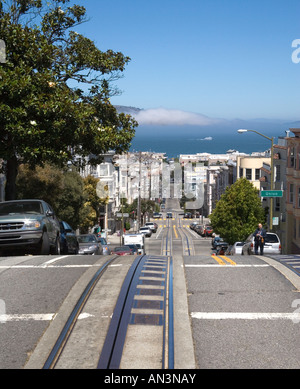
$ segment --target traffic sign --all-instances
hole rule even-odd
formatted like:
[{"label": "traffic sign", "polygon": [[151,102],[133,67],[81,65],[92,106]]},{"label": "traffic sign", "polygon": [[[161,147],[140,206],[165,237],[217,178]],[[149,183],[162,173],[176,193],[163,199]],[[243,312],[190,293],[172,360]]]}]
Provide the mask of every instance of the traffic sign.
[{"label": "traffic sign", "polygon": [[260,192],[260,196],[263,197],[283,197],[283,191],[281,190],[263,190]]},{"label": "traffic sign", "polygon": [[124,218],[128,218],[130,216],[128,215],[130,214],[126,213],[121,214],[123,213],[117,213],[116,216],[117,218],[121,218],[123,215]]}]

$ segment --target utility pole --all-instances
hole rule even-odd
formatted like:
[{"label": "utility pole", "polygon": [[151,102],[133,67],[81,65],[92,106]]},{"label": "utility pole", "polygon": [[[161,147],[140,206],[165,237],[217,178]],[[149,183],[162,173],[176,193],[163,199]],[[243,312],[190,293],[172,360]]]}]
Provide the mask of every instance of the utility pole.
[{"label": "utility pole", "polygon": [[139,174],[138,191],[138,197],[137,214],[137,229],[139,232],[141,221],[141,158],[142,160],[141,154],[141,150],[139,153]]}]

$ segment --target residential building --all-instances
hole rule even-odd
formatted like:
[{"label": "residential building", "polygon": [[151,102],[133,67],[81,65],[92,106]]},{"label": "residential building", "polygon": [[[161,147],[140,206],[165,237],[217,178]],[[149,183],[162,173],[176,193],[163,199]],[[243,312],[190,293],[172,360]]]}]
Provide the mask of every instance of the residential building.
[{"label": "residential building", "polygon": [[[283,197],[277,197],[273,198],[273,231],[278,234],[282,245],[282,253],[287,254],[286,231],[286,180],[287,152],[287,138],[283,137],[278,137],[278,143],[274,145],[274,157],[273,161],[274,169],[274,181],[273,190],[283,190]],[[261,169],[261,185],[260,190],[271,190],[271,167],[269,163],[264,163]],[[269,197],[262,198],[263,207],[268,207],[270,210],[271,202]]]},{"label": "residential building", "polygon": [[294,135],[294,137],[286,137],[287,151],[286,185],[286,240],[287,252],[293,254],[300,254],[300,128],[291,128],[290,130]]},{"label": "residential building", "polygon": [[270,156],[237,156],[236,163],[237,179],[244,177],[253,183],[254,186],[260,191],[260,182],[261,168],[263,167],[263,163],[268,163],[269,165],[271,160]]}]

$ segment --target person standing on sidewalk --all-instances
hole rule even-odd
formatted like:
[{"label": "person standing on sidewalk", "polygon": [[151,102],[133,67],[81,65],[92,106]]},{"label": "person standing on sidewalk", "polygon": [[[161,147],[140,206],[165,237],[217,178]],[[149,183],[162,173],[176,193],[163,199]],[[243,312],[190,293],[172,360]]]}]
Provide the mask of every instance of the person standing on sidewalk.
[{"label": "person standing on sidewalk", "polygon": [[258,248],[260,248],[260,255],[263,255],[264,249],[265,240],[266,236],[266,231],[262,228],[262,224],[260,223],[259,223],[257,228],[254,233],[254,240],[255,246],[254,244],[255,250],[255,255],[258,255]]}]

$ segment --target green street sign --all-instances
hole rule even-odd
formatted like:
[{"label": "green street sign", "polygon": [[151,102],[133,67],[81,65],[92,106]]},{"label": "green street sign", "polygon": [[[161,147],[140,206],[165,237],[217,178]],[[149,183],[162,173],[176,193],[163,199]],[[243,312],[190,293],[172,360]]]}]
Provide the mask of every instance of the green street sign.
[{"label": "green street sign", "polygon": [[283,191],[281,190],[263,190],[260,192],[260,196],[263,197],[283,197]]}]

